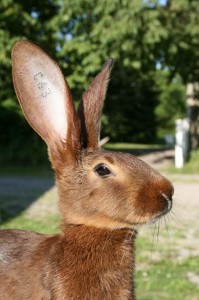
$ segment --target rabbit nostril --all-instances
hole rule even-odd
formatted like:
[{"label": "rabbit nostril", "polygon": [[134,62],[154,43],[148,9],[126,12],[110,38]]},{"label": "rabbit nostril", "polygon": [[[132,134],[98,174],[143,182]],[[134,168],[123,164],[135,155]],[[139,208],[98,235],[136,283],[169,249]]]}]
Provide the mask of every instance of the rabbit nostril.
[{"label": "rabbit nostril", "polygon": [[163,197],[164,198],[168,201],[172,201],[172,198],[174,194],[174,188],[173,184],[168,181],[160,190],[160,193]]},{"label": "rabbit nostril", "polygon": [[165,194],[166,193],[161,192],[160,193],[165,200],[167,201],[167,206],[168,204],[167,209],[167,211],[170,211],[172,207],[172,196],[170,196],[170,197]]}]

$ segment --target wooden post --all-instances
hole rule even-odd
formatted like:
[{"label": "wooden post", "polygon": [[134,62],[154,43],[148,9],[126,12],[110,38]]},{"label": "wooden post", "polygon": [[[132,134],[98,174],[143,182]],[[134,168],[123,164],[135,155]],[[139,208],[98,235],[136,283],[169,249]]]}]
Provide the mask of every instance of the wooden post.
[{"label": "wooden post", "polygon": [[189,121],[190,125],[189,136],[189,149],[191,150],[197,148],[199,145],[199,83],[197,82],[193,83],[188,83],[187,86],[187,117]]}]

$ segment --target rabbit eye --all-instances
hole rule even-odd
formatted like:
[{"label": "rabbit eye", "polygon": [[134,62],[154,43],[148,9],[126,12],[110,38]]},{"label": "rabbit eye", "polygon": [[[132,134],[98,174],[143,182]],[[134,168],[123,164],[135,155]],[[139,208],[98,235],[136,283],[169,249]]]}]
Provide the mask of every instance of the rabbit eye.
[{"label": "rabbit eye", "polygon": [[101,177],[107,177],[112,174],[110,170],[103,164],[101,164],[97,165],[94,169],[95,173],[96,173]]}]

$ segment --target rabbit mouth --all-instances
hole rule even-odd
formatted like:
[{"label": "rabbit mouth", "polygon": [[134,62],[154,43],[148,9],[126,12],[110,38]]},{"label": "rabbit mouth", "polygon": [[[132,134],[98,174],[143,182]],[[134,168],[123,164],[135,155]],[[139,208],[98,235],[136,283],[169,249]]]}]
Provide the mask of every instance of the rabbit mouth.
[{"label": "rabbit mouth", "polygon": [[172,200],[168,198],[165,194],[161,192],[161,194],[165,199],[167,203],[167,205],[162,212],[161,212],[151,220],[149,221],[150,225],[152,223],[154,223],[159,219],[171,211],[172,207]]}]

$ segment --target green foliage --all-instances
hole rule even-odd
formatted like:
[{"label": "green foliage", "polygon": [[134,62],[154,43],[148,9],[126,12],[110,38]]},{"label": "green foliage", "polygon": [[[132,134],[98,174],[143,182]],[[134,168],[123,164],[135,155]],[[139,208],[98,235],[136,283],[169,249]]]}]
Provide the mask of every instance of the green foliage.
[{"label": "green foliage", "polygon": [[[169,112],[168,107],[164,105],[170,94],[177,104],[182,96],[182,87],[174,87],[173,83],[160,85],[158,79],[160,72],[157,65],[163,70],[168,72],[168,83],[179,74],[185,84],[189,80],[198,81],[199,73],[199,59],[198,55],[199,37],[199,12],[198,0],[185,0],[181,1],[167,0],[163,6],[160,1],[130,0],[95,1],[83,0],[42,0],[2,0],[0,10],[0,76],[1,88],[0,107],[1,133],[4,137],[0,144],[0,153],[5,152],[2,148],[8,149],[8,160],[26,161],[30,157],[24,148],[25,140],[30,138],[31,155],[33,162],[43,159],[43,152],[37,157],[41,144],[40,140],[29,130],[21,115],[20,109],[16,102],[11,77],[11,64],[10,57],[11,49],[16,40],[23,39],[30,39],[42,46],[56,59],[67,78],[76,102],[80,100],[81,94],[90,81],[100,69],[106,59],[110,56],[116,60],[104,112],[102,130],[104,135],[109,135],[112,139],[132,142],[153,142],[156,137],[157,127],[163,125],[170,130],[174,121],[163,122],[164,109],[166,117]],[[180,112],[184,109],[180,106]],[[18,156],[14,154],[21,152]]]},{"label": "green foliage", "polygon": [[[105,105],[105,114],[109,123],[102,127],[103,133],[114,139],[120,139],[132,141],[152,141],[155,135],[155,131],[156,123],[154,113],[154,109],[157,102],[157,91],[154,79],[154,75],[156,71],[155,64],[155,58],[153,52],[155,48],[155,44],[159,41],[162,31],[157,31],[158,22],[156,18],[158,13],[151,9],[148,4],[140,0],[134,1],[125,1],[113,0],[111,3],[105,0],[98,2],[94,2],[84,0],[73,2],[72,6],[68,7],[67,1],[63,1],[59,16],[63,21],[61,27],[62,35],[66,37],[67,43],[63,39],[59,56],[60,57],[67,53],[67,57],[62,65],[69,75],[68,78],[69,83],[72,88],[75,99],[79,99],[82,91],[82,86],[86,86],[88,81],[99,71],[104,62],[109,56],[113,57],[116,61],[114,68],[107,101]],[[67,11],[67,18],[64,17]]]},{"label": "green foliage", "polygon": [[49,52],[55,52],[56,46],[55,29],[52,25],[53,18],[58,12],[58,6],[51,1],[46,0],[42,1],[33,1],[29,0],[25,1],[21,0],[5,0],[1,2],[0,13],[0,78],[1,86],[0,109],[0,162],[1,164],[9,162],[21,162],[25,163],[30,162],[33,164],[44,160],[46,156],[44,143],[41,143],[40,139],[30,128],[22,115],[21,110],[17,102],[13,88],[11,72],[11,62],[10,57],[13,44],[18,40],[25,39],[29,39],[34,41],[42,46],[47,48]]},{"label": "green foliage", "polygon": [[194,82],[199,80],[199,54],[198,50],[199,44],[199,8],[197,0],[182,0],[178,1],[172,0],[168,0],[166,5],[163,7],[159,7],[161,16],[161,20],[162,25],[167,29],[167,34],[162,41],[160,51],[164,50],[164,53],[161,57],[160,61],[163,68],[166,67],[170,70],[170,77],[172,78],[174,74],[179,73],[183,79],[184,83],[190,82]]},{"label": "green foliage", "polygon": [[168,72],[163,71],[159,71],[159,79],[158,77],[159,85],[161,90],[159,98],[158,104],[155,109],[155,113],[158,124],[158,135],[161,137],[168,134],[174,134],[175,123],[176,119],[185,117],[186,107],[186,90],[184,85],[183,85],[179,76],[175,77],[171,82],[168,82]]}]

